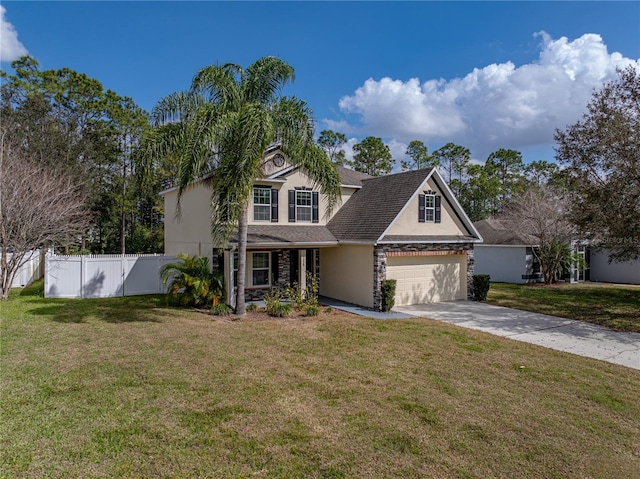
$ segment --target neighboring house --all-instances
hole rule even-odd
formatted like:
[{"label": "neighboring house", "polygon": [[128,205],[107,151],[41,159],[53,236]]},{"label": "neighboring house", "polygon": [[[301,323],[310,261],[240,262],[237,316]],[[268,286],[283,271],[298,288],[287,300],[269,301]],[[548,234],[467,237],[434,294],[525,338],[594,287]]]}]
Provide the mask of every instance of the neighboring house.
[{"label": "neighboring house", "polygon": [[[483,243],[475,245],[475,274],[489,274],[493,282],[521,283],[542,282],[543,278],[530,245],[536,245],[537,240],[517,231],[509,221],[489,219],[475,222],[474,226],[483,238]],[[574,258],[580,257],[582,261],[573,261],[570,282],[594,281],[627,284],[640,284],[640,260],[609,264],[607,251],[594,250],[581,241],[573,241],[571,246]]]},{"label": "neighboring house", "polygon": [[[324,216],[326,199],[313,185],[307,176],[287,163],[278,153],[267,157],[264,177],[256,180],[249,208],[246,284],[246,300],[260,299],[271,288],[295,282],[304,287],[307,272],[318,275],[321,295],[375,309],[381,309],[381,284],[386,279],[397,279],[396,305],[468,298],[473,270],[473,249],[480,236],[436,170],[420,170],[374,178],[339,166],[341,181],[341,202],[328,218]],[[202,181],[183,192],[180,215],[176,217],[177,188],[164,191],[165,207],[165,254],[185,253],[209,256],[215,266],[224,272],[226,285],[234,284],[237,262],[237,240],[233,239],[223,249],[216,249],[211,238],[210,188]],[[234,304],[233,288],[229,288],[228,302]]]},{"label": "neighboring house", "polygon": [[493,282],[522,283],[541,282],[543,278],[531,246],[536,244],[537,240],[517,231],[509,221],[492,219],[475,222],[474,226],[483,238],[483,244],[476,245],[474,254],[475,264],[474,270],[476,274],[489,274]]},{"label": "neighboring house", "polygon": [[620,262],[618,263],[613,262],[609,263],[609,256],[607,250],[592,250],[589,252],[587,260],[590,270],[590,280],[597,282],[604,282],[626,284],[636,284],[640,285],[640,260]]}]

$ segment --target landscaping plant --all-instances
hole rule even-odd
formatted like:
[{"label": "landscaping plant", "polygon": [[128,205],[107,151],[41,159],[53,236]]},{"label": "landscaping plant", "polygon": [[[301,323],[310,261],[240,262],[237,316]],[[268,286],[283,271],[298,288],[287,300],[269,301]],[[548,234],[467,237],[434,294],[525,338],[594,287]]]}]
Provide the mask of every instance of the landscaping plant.
[{"label": "landscaping plant", "polygon": [[179,262],[167,264],[161,270],[161,278],[164,284],[169,283],[167,295],[181,305],[200,307],[209,304],[216,306],[224,295],[224,287],[223,278],[219,275],[212,273],[209,266],[208,257],[191,256],[184,254],[178,254]]},{"label": "landscaping plant", "polygon": [[396,281],[395,279],[387,279],[382,282],[382,310],[386,312],[391,310],[395,303]]},{"label": "landscaping plant", "polygon": [[484,274],[474,274],[473,277],[473,294],[474,300],[479,301],[486,301],[487,297],[490,287],[490,275]]}]

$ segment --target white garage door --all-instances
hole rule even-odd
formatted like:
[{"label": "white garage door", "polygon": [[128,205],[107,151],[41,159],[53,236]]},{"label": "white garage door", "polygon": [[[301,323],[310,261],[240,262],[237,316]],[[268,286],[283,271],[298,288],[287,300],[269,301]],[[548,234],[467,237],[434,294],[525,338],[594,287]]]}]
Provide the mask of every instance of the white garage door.
[{"label": "white garage door", "polygon": [[395,304],[399,306],[461,299],[466,299],[466,255],[450,255],[446,256],[393,256],[387,258],[387,279],[397,279]]}]

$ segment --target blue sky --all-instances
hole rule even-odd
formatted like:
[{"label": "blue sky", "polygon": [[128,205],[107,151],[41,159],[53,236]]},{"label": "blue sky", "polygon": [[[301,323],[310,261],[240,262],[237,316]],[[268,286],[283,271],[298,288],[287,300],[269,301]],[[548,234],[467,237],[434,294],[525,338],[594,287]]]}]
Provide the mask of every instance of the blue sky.
[{"label": "blue sky", "polygon": [[11,58],[25,50],[37,59],[43,69],[69,67],[88,74],[119,94],[130,96],[141,106],[149,111],[162,96],[187,88],[196,70],[208,64],[231,62],[245,66],[261,56],[276,55],[296,68],[296,81],[284,91],[306,100],[314,111],[319,130],[329,128],[347,133],[351,145],[368,135],[381,136],[399,161],[411,139],[423,140],[432,150],[450,141],[469,147],[475,160],[483,161],[490,152],[502,147],[522,150],[525,160],[553,159],[553,130],[578,120],[594,88],[615,77],[615,68],[631,64],[640,67],[640,2],[199,2],[2,2],[1,68],[10,69]]}]

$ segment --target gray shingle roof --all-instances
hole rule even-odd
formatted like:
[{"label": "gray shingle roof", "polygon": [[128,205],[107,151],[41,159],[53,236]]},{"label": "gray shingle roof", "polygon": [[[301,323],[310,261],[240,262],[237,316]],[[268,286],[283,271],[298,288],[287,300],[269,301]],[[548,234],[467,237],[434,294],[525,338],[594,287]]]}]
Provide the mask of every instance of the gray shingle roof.
[{"label": "gray shingle roof", "polygon": [[[325,226],[318,225],[308,226],[278,225],[249,225],[247,242],[248,246],[266,246],[278,244],[307,244],[311,245],[318,244],[337,244],[337,240]],[[237,241],[237,234],[233,237],[233,241]]]},{"label": "gray shingle roof", "polygon": [[440,235],[433,235],[429,236],[423,235],[385,235],[380,242],[406,243],[425,242],[451,242],[462,241],[467,242],[474,241],[478,238],[471,236]]},{"label": "gray shingle roof", "polygon": [[328,228],[338,240],[365,241],[374,241],[379,238],[431,172],[431,168],[362,180],[362,188],[353,195],[327,224]]},{"label": "gray shingle roof", "polygon": [[538,240],[526,234],[515,230],[514,223],[506,220],[490,219],[475,222],[474,225],[483,238],[483,243],[489,245],[493,244],[498,245],[526,245],[537,244]]},{"label": "gray shingle roof", "polygon": [[373,177],[365,173],[360,172],[346,168],[342,166],[336,166],[338,171],[342,185],[357,186],[362,186],[362,181],[373,178]]}]

